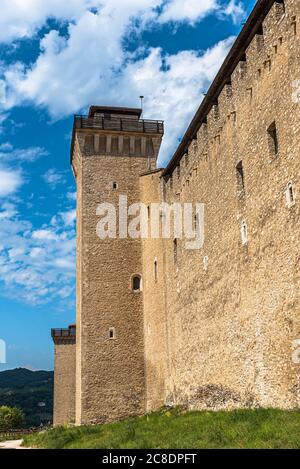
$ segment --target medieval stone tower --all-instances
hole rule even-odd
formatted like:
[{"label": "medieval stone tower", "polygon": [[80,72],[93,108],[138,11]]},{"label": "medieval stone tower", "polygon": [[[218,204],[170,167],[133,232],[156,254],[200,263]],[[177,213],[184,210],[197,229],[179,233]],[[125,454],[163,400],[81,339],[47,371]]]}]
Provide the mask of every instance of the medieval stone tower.
[{"label": "medieval stone tower", "polygon": [[75,117],[73,142],[71,158],[77,185],[78,196],[77,213],[77,276],[76,361],[76,423],[83,423],[104,420],[143,412],[145,404],[145,388],[143,330],[142,268],[141,240],[130,239],[125,233],[123,239],[117,229],[116,239],[98,240],[96,229],[99,218],[96,213],[97,207],[101,202],[112,203],[118,210],[119,196],[123,194],[127,197],[129,205],[140,201],[139,175],[155,168],[163,131],[163,122],[141,120],[141,110],[120,108],[92,107],[88,117]]},{"label": "medieval stone tower", "polygon": [[[77,292],[76,337],[74,328],[51,331],[56,345],[54,423],[85,423],[109,421],[157,409],[166,404],[186,405],[191,409],[224,409],[261,406],[265,407],[298,408],[300,401],[300,207],[299,203],[300,173],[300,37],[298,24],[300,0],[258,0],[253,10],[191,122],[178,148],[165,169],[156,170],[156,161],[164,130],[162,121],[143,121],[139,109],[91,107],[88,117],[75,117],[71,156],[71,161],[77,184]],[[187,251],[181,239],[164,238],[133,239],[116,233],[116,239],[99,239],[95,230],[99,219],[98,204],[108,202],[118,207],[120,194],[128,197],[128,205],[142,201],[148,208],[151,203],[203,203],[205,208],[204,245],[197,251]]]}]

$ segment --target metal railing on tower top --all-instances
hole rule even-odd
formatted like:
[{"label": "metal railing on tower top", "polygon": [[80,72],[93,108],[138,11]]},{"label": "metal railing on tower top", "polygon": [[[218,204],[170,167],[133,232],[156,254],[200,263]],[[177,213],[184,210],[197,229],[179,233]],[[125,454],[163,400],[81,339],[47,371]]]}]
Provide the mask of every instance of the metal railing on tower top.
[{"label": "metal railing on tower top", "polygon": [[98,117],[90,118],[84,115],[74,115],[74,129],[90,129],[111,131],[124,132],[136,132],[140,133],[163,134],[164,132],[164,121],[154,120],[149,120],[126,118],[113,117],[109,118],[105,117]]}]

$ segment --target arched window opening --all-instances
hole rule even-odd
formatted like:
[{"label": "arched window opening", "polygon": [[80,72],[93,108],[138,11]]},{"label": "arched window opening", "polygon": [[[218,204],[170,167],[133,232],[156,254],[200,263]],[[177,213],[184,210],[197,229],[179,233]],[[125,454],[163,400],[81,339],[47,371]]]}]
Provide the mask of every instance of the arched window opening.
[{"label": "arched window opening", "polygon": [[140,292],[141,290],[142,284],[142,280],[140,275],[134,275],[132,279],[132,290],[135,292]]}]

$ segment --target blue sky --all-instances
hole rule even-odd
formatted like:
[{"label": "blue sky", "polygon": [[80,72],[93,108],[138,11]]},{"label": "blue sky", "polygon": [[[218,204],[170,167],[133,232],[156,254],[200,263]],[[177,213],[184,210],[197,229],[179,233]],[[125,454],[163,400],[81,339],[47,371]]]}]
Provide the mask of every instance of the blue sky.
[{"label": "blue sky", "polygon": [[74,0],[63,2],[59,0],[1,0],[0,39],[0,337],[7,345],[7,363],[0,366],[0,370],[22,366],[34,369],[53,369],[53,347],[50,335],[50,327],[64,327],[75,320],[75,185],[69,163],[70,139],[73,113],[86,113],[90,104],[138,106],[141,93],[145,96],[145,117],[166,120],[166,134],[159,162],[161,166],[169,160],[185,129],[238,32],[255,2],[220,0]]}]

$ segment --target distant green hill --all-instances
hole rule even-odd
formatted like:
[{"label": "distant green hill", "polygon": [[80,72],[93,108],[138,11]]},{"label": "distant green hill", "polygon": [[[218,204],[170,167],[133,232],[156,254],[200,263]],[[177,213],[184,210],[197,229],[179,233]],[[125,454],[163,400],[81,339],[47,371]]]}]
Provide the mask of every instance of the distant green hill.
[{"label": "distant green hill", "polygon": [[52,422],[53,406],[53,389],[54,373],[51,371],[32,371],[20,368],[16,369],[0,372],[0,406],[4,405],[8,406],[19,407],[24,411],[26,419],[26,427],[38,426],[42,423]]}]

